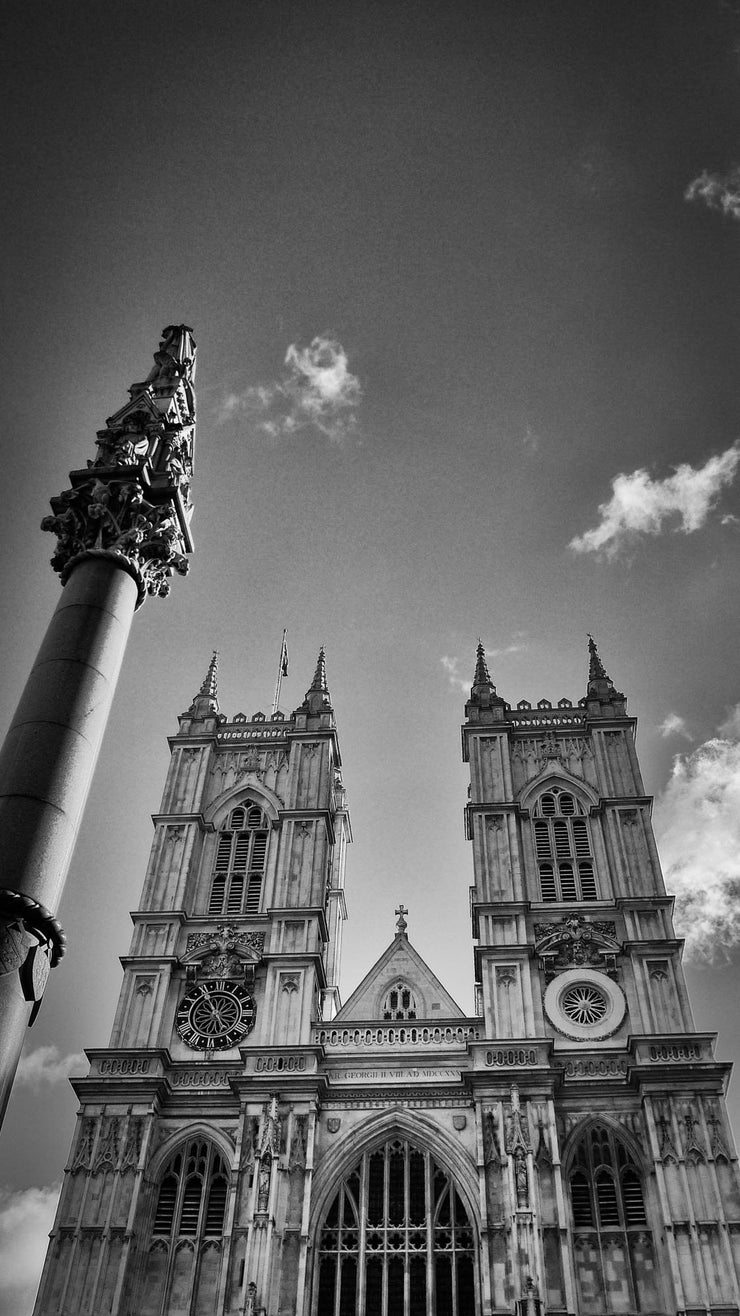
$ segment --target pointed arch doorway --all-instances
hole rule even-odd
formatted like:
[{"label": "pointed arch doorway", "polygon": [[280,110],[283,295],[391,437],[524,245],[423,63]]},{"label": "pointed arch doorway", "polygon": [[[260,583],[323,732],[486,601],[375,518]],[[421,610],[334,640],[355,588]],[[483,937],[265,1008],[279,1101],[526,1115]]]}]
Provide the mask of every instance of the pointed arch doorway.
[{"label": "pointed arch doorway", "polygon": [[479,1310],[476,1294],[475,1233],[463,1200],[451,1175],[437,1163],[432,1153],[419,1147],[408,1138],[395,1136],[365,1152],[341,1181],[330,1202],[317,1236],[318,1271],[314,1291],[313,1316],[473,1316]]}]

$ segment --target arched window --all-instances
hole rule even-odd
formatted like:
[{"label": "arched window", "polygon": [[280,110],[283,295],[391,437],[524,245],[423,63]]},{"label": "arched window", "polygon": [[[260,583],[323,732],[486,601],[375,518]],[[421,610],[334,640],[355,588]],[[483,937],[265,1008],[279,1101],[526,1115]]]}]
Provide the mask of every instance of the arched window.
[{"label": "arched window", "polygon": [[142,1316],[159,1316],[171,1310],[208,1311],[207,1296],[217,1282],[220,1266],[228,1184],[228,1171],[222,1157],[208,1140],[195,1139],[175,1151],[165,1166],[160,1180],[141,1295],[135,1309]]},{"label": "arched window", "polygon": [[259,914],[266,861],[269,824],[261,808],[249,800],[232,810],[219,834],[208,910],[208,914],[233,916]]},{"label": "arched window", "polygon": [[574,1254],[583,1316],[610,1316],[617,1313],[650,1310],[658,1303],[652,1236],[648,1228],[641,1176],[625,1145],[610,1127],[598,1125],[588,1130],[576,1147],[569,1176],[574,1236]]},{"label": "arched window", "polygon": [[384,1020],[414,1020],[418,1017],[416,1001],[410,987],[404,981],[398,980],[387,994],[383,1003],[382,1016]]},{"label": "arched window", "polygon": [[403,1139],[393,1139],[363,1156],[334,1195],[319,1236],[316,1316],[474,1316],[476,1309],[474,1269],[474,1236],[465,1207],[451,1177],[438,1167],[432,1156]]},{"label": "arched window", "polygon": [[533,826],[536,857],[538,866],[541,901],[552,902],[594,901],[598,897],[589,832],[589,825],[582,806],[573,794],[558,787],[554,787],[540,796],[535,805]]}]

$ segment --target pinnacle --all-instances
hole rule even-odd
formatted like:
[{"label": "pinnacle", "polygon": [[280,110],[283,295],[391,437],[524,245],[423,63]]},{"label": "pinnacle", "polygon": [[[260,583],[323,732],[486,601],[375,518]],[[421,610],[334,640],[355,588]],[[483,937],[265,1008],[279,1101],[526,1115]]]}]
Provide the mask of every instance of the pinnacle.
[{"label": "pinnacle", "polygon": [[477,649],[476,665],[474,674],[473,687],[485,685],[494,688],[487,665],[484,647],[479,637]]},{"label": "pinnacle", "polygon": [[328,691],[326,672],[325,650],[322,644],[319,653],[316,668],[311,686],[308,693],[319,692],[324,693]]},{"label": "pinnacle", "polygon": [[213,699],[217,699],[218,650],[214,650],[207,672],[199,691],[199,695]]},{"label": "pinnacle", "polygon": [[610,680],[609,679],[599,656],[596,644],[591,634],[588,632],[589,650],[589,681],[600,679]]}]

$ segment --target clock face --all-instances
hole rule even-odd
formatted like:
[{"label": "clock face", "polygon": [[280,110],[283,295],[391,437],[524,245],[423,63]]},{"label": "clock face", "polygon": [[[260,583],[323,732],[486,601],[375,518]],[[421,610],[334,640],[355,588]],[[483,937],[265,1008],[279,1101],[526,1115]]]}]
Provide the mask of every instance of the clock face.
[{"label": "clock face", "polygon": [[177,1010],[176,1019],[177,1030],[186,1045],[197,1050],[221,1050],[236,1046],[246,1037],[254,1026],[256,1009],[253,998],[241,983],[224,980],[208,980],[200,983],[183,998]]}]

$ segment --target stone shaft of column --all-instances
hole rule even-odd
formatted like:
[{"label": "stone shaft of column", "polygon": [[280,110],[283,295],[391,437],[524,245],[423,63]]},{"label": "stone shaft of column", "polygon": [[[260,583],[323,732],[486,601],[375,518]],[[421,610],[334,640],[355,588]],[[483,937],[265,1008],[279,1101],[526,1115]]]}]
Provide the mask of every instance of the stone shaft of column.
[{"label": "stone shaft of column", "polygon": [[[110,556],[85,558],[74,567],[53,616],[0,753],[0,899],[6,890],[28,896],[56,915],[114,693],[138,594],[136,580]],[[0,961],[0,1123],[4,1114],[34,1001],[25,999],[17,967]]]}]

